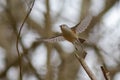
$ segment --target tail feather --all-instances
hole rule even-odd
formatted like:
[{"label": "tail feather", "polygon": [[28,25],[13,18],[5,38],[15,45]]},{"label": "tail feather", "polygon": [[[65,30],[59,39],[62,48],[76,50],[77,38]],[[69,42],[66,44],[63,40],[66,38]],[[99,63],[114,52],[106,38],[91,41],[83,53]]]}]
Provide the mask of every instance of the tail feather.
[{"label": "tail feather", "polygon": [[84,52],[83,42],[85,42],[85,39],[78,38],[78,39],[73,42],[73,44],[76,50],[78,55],[84,58],[86,54],[85,50]]}]

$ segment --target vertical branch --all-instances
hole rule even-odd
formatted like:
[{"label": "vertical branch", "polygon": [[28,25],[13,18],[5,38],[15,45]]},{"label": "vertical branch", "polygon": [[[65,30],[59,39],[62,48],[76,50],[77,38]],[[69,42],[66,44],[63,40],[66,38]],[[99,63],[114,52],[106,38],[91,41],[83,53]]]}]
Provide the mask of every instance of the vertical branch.
[{"label": "vertical branch", "polygon": [[90,5],[91,0],[83,0],[82,3],[82,5],[80,5],[81,9],[81,16],[85,16],[86,14],[87,13],[88,13],[90,8],[91,4]]},{"label": "vertical branch", "polygon": [[24,24],[28,17],[31,12],[34,5],[35,0],[34,0],[29,11],[23,21],[23,23],[22,23],[18,32],[16,43],[16,47],[19,59],[19,63],[20,71],[20,80],[22,80],[22,65],[21,62],[22,64],[21,59],[21,55],[19,51],[18,44],[19,44],[19,40],[21,32],[22,29]]},{"label": "vertical branch", "polygon": [[[46,33],[45,34],[46,36],[50,36],[51,34],[50,35],[51,31],[51,21],[50,8],[50,0],[46,0],[46,7],[45,20],[45,29],[44,29]],[[47,69],[46,80],[53,80],[52,77],[53,73],[52,75],[52,69],[50,63],[51,49],[51,45],[50,44],[46,44],[47,50]]]}]

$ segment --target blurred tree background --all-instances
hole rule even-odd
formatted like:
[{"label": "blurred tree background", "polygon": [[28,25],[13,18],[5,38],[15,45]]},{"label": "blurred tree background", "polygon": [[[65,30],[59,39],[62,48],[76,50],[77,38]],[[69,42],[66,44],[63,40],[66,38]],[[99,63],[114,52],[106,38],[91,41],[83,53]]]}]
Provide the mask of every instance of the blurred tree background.
[{"label": "blurred tree background", "polygon": [[[87,41],[88,42],[84,43],[85,50],[87,53],[86,59],[85,59],[88,65],[93,72],[96,76],[98,80],[104,80],[104,77],[100,68],[102,64],[110,73],[111,80],[119,80],[120,78],[120,34],[120,1],[118,0],[35,0],[35,4],[31,13],[26,21],[22,30],[19,42],[19,49],[22,56],[22,70],[23,80],[90,80],[90,79],[83,69],[78,61],[73,54],[74,54],[74,48],[72,44],[66,41],[55,43],[49,43],[37,42],[36,39],[41,37],[42,38],[48,38],[58,34],[60,31],[59,25],[64,24],[66,24],[70,26],[70,27],[74,26],[78,23],[89,13],[93,14],[94,16],[90,24],[86,30],[78,36],[87,40]],[[18,57],[16,49],[16,40],[18,33],[18,31],[24,19],[27,14],[30,7],[33,1],[34,0],[0,0],[0,80],[19,80],[19,72]]]}]

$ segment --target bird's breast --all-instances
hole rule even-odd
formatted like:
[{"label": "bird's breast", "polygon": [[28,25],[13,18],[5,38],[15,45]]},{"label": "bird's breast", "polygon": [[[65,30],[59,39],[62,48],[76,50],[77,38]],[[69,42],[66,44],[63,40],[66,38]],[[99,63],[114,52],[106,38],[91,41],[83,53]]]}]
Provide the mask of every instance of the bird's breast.
[{"label": "bird's breast", "polygon": [[78,37],[76,33],[71,30],[62,30],[63,37],[67,40],[71,42],[75,41]]}]

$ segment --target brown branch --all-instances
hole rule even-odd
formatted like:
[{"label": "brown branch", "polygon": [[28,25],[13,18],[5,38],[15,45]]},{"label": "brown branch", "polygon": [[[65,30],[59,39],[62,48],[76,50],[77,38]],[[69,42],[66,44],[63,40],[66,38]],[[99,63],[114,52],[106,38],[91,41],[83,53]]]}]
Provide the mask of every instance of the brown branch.
[{"label": "brown branch", "polygon": [[25,59],[26,58],[28,62],[28,66],[30,67],[32,71],[39,80],[43,80],[42,79],[32,64],[28,56],[29,55],[25,55]]},{"label": "brown branch", "polygon": [[18,45],[21,32],[22,29],[24,24],[28,17],[31,12],[34,5],[35,0],[34,0],[29,11],[24,19],[22,24],[21,24],[18,34],[16,42],[16,47],[18,55],[19,61],[20,73],[20,80],[22,80],[22,67],[21,62],[22,64],[21,59],[21,55],[19,51]]},{"label": "brown branch", "polygon": [[[28,62],[29,66],[34,73],[35,75],[38,79],[38,80],[42,80],[42,79],[39,74],[38,74],[36,70],[28,58],[27,59],[26,56],[28,56],[29,53],[28,52],[29,50],[33,50],[34,47],[35,49],[38,45],[39,44],[41,43],[36,43],[35,41],[29,49],[25,49],[23,45],[23,47],[24,51],[23,49],[24,52],[23,53],[19,53],[21,54],[21,58],[25,57],[27,60],[28,60]],[[17,57],[13,62],[8,65],[7,66],[4,70],[4,71],[0,73],[0,78],[3,78],[6,74],[7,72],[11,67],[19,64],[19,59],[18,58],[20,57]],[[22,46],[22,43],[21,44]],[[25,53],[25,54],[24,55],[24,53]]]},{"label": "brown branch", "polygon": [[97,80],[95,76],[87,65],[83,58],[81,57],[76,53],[75,54],[76,58],[77,58],[84,69],[88,75],[91,79],[92,80]]},{"label": "brown branch", "polygon": [[101,69],[103,73],[105,80],[110,80],[109,72],[102,66],[101,65]]}]

